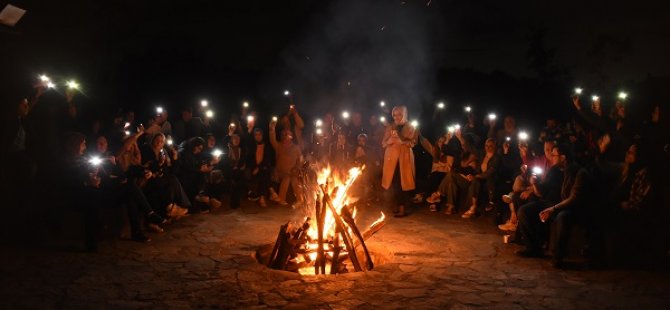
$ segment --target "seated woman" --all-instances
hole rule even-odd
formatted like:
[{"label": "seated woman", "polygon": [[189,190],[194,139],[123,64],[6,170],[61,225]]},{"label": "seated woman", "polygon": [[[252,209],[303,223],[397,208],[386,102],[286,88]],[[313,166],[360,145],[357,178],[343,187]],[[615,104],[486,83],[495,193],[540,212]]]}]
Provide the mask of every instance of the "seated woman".
[{"label": "seated woman", "polygon": [[229,180],[230,192],[230,208],[240,208],[240,201],[242,196],[245,192],[244,188],[246,184],[244,177],[246,151],[241,144],[241,139],[239,135],[233,134],[230,138],[224,160],[222,162],[223,173],[225,178]]},{"label": "seated woman", "polygon": [[[141,188],[139,184],[145,181],[148,176],[144,171],[140,165],[142,161],[139,149],[136,136],[127,136],[123,141],[122,147],[113,158],[114,164],[112,167],[106,168],[110,183],[114,184],[114,189],[109,193],[114,197],[121,197],[126,204],[128,209],[128,216],[133,240],[141,241],[140,220],[139,214],[143,213],[148,222],[148,226],[153,230],[160,233],[164,230],[158,225],[163,224],[167,221],[155,212]],[[100,146],[97,151],[101,151]]]},{"label": "seated woman", "polygon": [[84,217],[85,247],[87,251],[94,252],[97,250],[98,234],[101,227],[100,212],[100,207],[102,203],[101,186],[101,179],[98,174],[98,167],[90,165],[84,155],[86,148],[85,135],[73,132],[67,134],[64,143],[64,153],[60,165],[59,178],[66,201],[70,202],[75,208],[75,210],[81,212]]},{"label": "seated woman", "polygon": [[430,205],[430,211],[437,212],[437,203],[439,203],[441,199],[441,195],[438,189],[440,184],[449,171],[450,167],[447,162],[448,156],[441,150],[452,137],[452,133],[448,132],[446,135],[440,136],[434,145],[431,145],[427,139],[420,137],[420,144],[432,155],[432,165],[426,190],[425,192],[432,194],[426,200]]},{"label": "seated woman", "polygon": [[[124,149],[121,150],[120,157],[126,157],[129,152],[134,157],[132,166],[128,168],[130,178],[141,187],[156,211],[167,217],[177,219],[182,218],[188,211],[186,208],[191,205],[183,193],[183,190],[176,177],[171,173],[172,161],[175,157],[174,152],[171,160],[163,149],[165,142],[165,136],[159,133],[153,136],[150,141],[150,144],[143,147],[144,153],[143,157],[135,139],[124,142]],[[139,161],[139,165],[134,163]]]},{"label": "seated woman", "polygon": [[[486,191],[486,197],[488,201],[486,211],[490,211],[493,210],[494,204],[493,196],[496,189],[501,162],[501,158],[497,151],[496,140],[492,138],[488,138],[485,143],[485,153],[479,167],[479,171],[475,178],[480,183],[480,187],[485,185]],[[479,197],[475,196],[474,198],[476,199]],[[476,205],[476,200],[475,201],[475,207]]]},{"label": "seated woman", "polygon": [[256,200],[261,207],[266,207],[266,198],[269,192],[272,168],[272,152],[271,147],[264,139],[263,130],[256,128],[253,135],[253,142],[249,147],[246,158],[246,178],[249,182],[250,189],[249,199],[253,201]]},{"label": "seated woman", "polygon": [[464,202],[469,206],[468,210],[461,216],[464,218],[469,218],[475,215],[477,196],[479,192],[479,185],[481,184],[474,179],[477,174],[477,156],[472,152],[466,151],[462,154],[460,162],[456,164],[452,170],[447,197],[447,212],[453,214],[453,212],[456,208],[457,203],[456,199],[463,190],[467,191]]},{"label": "seated woman", "polygon": [[183,186],[186,196],[191,201],[198,201],[202,204],[192,204],[191,207],[194,211],[205,213],[209,212],[209,198],[202,195],[208,174],[213,171],[214,166],[203,151],[205,147],[205,141],[200,137],[195,137],[188,140],[183,148],[179,153],[179,167],[177,174],[180,182]]},{"label": "seated woman", "polygon": [[520,206],[525,204],[535,197],[533,192],[533,188],[530,182],[531,170],[525,164],[521,168],[521,173],[514,180],[512,192],[502,196],[502,201],[508,205],[510,210],[510,217],[504,224],[498,225],[498,229],[506,231],[516,231],[517,225],[518,225],[517,210]]}]

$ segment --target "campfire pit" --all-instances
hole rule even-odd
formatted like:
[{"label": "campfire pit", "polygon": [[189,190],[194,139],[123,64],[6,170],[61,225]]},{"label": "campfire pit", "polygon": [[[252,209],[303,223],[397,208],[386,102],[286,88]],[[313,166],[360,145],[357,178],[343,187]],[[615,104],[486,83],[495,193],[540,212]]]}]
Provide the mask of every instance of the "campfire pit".
[{"label": "campfire pit", "polygon": [[356,204],[347,193],[362,172],[363,168],[351,168],[343,178],[333,174],[330,168],[322,169],[318,174],[306,164],[301,171],[301,186],[303,209],[307,216],[303,222],[297,224],[289,222],[281,226],[274,244],[262,247],[256,252],[256,259],[261,263],[273,269],[297,272],[303,275],[334,274],[372,270],[376,261],[365,242],[385,225],[385,215],[381,211],[381,216],[361,232],[356,222]]}]

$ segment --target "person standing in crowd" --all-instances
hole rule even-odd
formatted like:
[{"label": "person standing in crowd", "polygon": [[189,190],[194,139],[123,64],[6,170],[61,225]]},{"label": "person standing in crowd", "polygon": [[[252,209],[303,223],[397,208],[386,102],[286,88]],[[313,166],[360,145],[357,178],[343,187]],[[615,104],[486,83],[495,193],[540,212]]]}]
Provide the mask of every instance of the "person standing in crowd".
[{"label": "person standing in crowd", "polygon": [[290,128],[284,128],[281,132],[280,141],[277,141],[276,134],[276,128],[277,122],[271,120],[269,136],[271,144],[275,152],[276,158],[276,163],[274,171],[274,177],[279,183],[279,189],[278,194],[271,191],[271,199],[281,205],[288,205],[287,201],[287,195],[290,184],[294,194],[299,201],[301,195],[298,195],[298,172],[302,159],[300,147],[293,142],[293,136]]},{"label": "person standing in crowd", "polygon": [[304,147],[303,130],[305,126],[304,122],[302,118],[296,109],[295,104],[290,104],[288,112],[279,119],[280,124],[280,133],[288,129],[292,136],[291,140],[300,147],[301,151]]},{"label": "person standing in crowd", "polygon": [[415,127],[408,124],[408,112],[406,106],[397,106],[392,109],[393,125],[387,126],[382,143],[382,147],[384,150],[384,158],[382,180],[382,186],[387,192],[387,203],[393,203],[398,207],[393,210],[397,217],[402,217],[406,216],[406,209],[410,204],[410,194],[415,188],[415,174],[414,155],[412,149],[417,142],[418,132]]}]

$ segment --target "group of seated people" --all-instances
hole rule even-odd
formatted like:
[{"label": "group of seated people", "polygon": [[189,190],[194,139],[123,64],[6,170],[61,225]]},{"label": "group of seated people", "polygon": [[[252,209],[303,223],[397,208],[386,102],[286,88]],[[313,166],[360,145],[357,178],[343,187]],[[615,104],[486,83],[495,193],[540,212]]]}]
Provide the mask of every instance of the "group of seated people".
[{"label": "group of seated people", "polygon": [[[90,127],[82,126],[76,105],[68,98],[66,114],[57,124],[62,132],[62,153],[54,170],[62,198],[84,214],[87,250],[96,250],[101,205],[124,205],[132,240],[149,242],[146,231],[163,232],[165,224],[191,214],[207,213],[224,205],[237,209],[244,198],[266,207],[269,200],[279,205],[302,202],[298,178],[305,161],[325,163],[345,171],[350,166],[365,167],[356,195],[378,202],[385,192],[380,184],[384,159],[383,138],[388,123],[377,115],[371,115],[365,124],[362,112],[352,112],[351,116],[340,121],[329,112],[307,125],[293,105],[279,118],[244,110],[228,124],[217,123],[186,105],[173,126],[165,110],[150,117],[145,126],[136,121],[133,110],[115,115],[108,125],[98,118]],[[668,147],[667,132],[663,132],[659,105],[654,106],[650,117],[636,124],[627,117],[624,103],[617,101],[610,116],[603,112],[599,101],[586,108],[574,97],[575,117],[563,127],[554,119],[547,120],[545,128],[534,133],[518,130],[514,116],[505,116],[500,127],[492,117],[480,122],[474,113],[466,113],[463,124],[450,127],[446,132],[419,133],[417,145],[412,150],[420,160],[416,161],[414,204],[425,202],[431,211],[441,210],[449,215],[459,212],[463,218],[472,218],[486,212],[495,213],[501,231],[514,232],[516,241],[526,246],[518,255],[532,257],[543,256],[545,245],[550,244],[555,266],[562,267],[573,228],[577,225],[586,228],[589,257],[596,259],[604,255],[609,233],[632,238],[644,238],[653,232],[667,237],[667,232],[650,228],[646,234],[639,229],[669,212],[659,193],[666,182],[660,177],[667,172]],[[39,93],[34,99],[21,101],[17,108],[17,121],[9,122],[5,154],[17,163],[15,170],[25,169],[35,132],[31,123],[31,110],[39,99]],[[549,239],[548,223],[554,223],[556,234]]]}]

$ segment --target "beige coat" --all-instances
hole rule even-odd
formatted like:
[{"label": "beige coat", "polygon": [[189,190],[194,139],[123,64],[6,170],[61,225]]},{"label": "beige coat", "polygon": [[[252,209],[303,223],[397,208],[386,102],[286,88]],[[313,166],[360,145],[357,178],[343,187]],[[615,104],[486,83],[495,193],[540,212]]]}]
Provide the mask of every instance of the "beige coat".
[{"label": "beige coat", "polygon": [[392,133],[396,127],[395,125],[387,125],[382,142],[382,148],[384,148],[384,156],[382,182],[381,184],[384,189],[389,189],[393,179],[396,166],[399,162],[400,177],[401,185],[403,191],[415,190],[415,171],[414,158],[412,148],[417,142],[418,132],[415,128],[408,123],[406,123],[398,134],[402,143],[389,144]]}]

